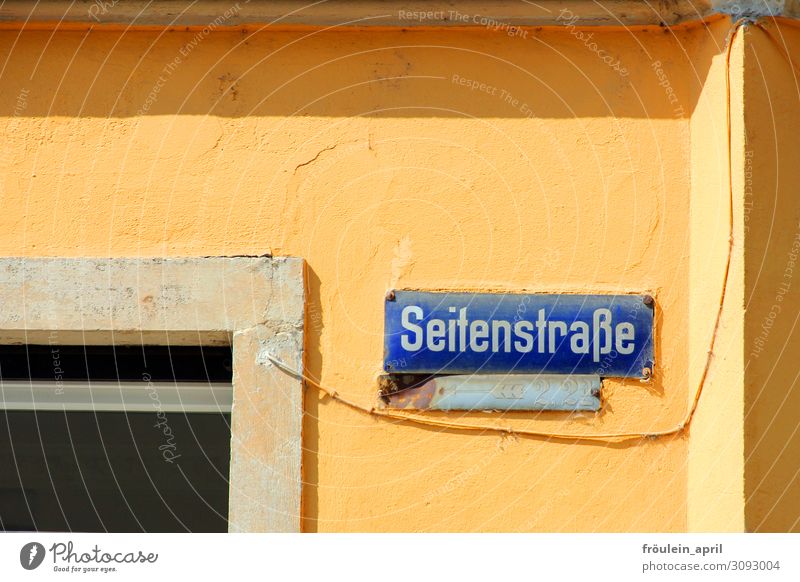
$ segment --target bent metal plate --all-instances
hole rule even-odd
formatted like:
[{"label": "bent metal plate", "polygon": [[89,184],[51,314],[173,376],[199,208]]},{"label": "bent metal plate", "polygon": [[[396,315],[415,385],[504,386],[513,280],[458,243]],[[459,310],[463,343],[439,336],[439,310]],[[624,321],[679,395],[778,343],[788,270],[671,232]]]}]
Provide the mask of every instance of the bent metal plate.
[{"label": "bent metal plate", "polygon": [[459,374],[527,373],[596,375],[602,377],[647,378],[653,367],[653,300],[646,295],[509,294],[496,293],[394,291],[387,295],[385,307],[385,371],[390,373]]},{"label": "bent metal plate", "polygon": [[504,411],[521,410],[596,411],[600,409],[600,399],[601,381],[599,376],[591,375],[502,374],[490,375],[447,375],[432,377],[420,385],[387,392],[382,395],[382,402],[387,408],[445,410],[491,410]]}]

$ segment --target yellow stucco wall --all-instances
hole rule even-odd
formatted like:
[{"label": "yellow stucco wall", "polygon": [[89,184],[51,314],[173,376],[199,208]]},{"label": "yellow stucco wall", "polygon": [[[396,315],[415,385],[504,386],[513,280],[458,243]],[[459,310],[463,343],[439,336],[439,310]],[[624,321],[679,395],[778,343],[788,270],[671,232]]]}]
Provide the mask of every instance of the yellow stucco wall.
[{"label": "yellow stucco wall", "polygon": [[795,24],[773,24],[766,25],[782,48],[777,48],[762,30],[754,29],[748,34],[744,60],[746,143],[744,207],[747,218],[747,243],[745,250],[746,321],[744,346],[746,401],[746,439],[745,458],[746,528],[750,531],[800,531],[800,424],[798,417],[800,394],[797,354],[800,349],[800,262],[800,201],[798,195],[800,136],[800,110],[798,106],[798,76],[780,50],[788,50],[796,64],[800,53],[800,31]]},{"label": "yellow stucco wall", "polygon": [[[731,166],[729,171],[727,117],[728,92],[726,46],[732,28],[729,20],[712,27],[695,49],[697,58],[704,54],[711,60],[710,70],[703,85],[691,120],[692,190],[690,206],[690,266],[689,287],[690,299],[689,400],[693,401],[707,363],[709,350],[714,336],[714,354],[690,430],[688,462],[688,530],[693,531],[744,531],[744,434],[743,423],[744,387],[742,347],[744,295],[743,276],[742,176],[743,144],[743,79],[742,66],[745,29],[739,30],[730,50]],[[725,290],[724,307],[720,314],[719,329],[715,328],[715,319],[719,309],[724,286]],[[731,255],[727,279],[725,273],[730,251]],[[734,242],[732,250],[729,243],[732,234]]]},{"label": "yellow stucco wall", "polygon": [[[672,427],[683,419],[701,360],[696,351],[711,331],[724,251],[704,251],[690,214],[704,164],[717,173],[706,193],[709,213],[726,204],[719,115],[727,19],[671,30],[528,30],[524,37],[482,30],[263,32],[0,32],[0,122],[6,137],[0,161],[0,254],[35,256],[157,256],[271,253],[304,257],[308,263],[307,374],[351,399],[372,405],[381,367],[384,293],[390,287],[653,293],[657,300],[657,367],[653,382],[606,381],[601,414],[452,415],[448,418],[564,432],[652,431]],[[686,436],[612,444],[553,441],[445,431],[375,420],[321,398],[311,387],[306,399],[304,526],[305,531],[641,531],[678,531],[690,528],[689,499],[702,506],[709,489],[690,477],[690,448]],[[589,42],[617,57],[625,73],[604,64]],[[708,296],[690,288],[704,268],[709,270]],[[702,522],[736,530],[741,521],[714,522]],[[728,235],[716,228],[707,234],[725,243]],[[714,453],[693,448],[695,463]]]}]

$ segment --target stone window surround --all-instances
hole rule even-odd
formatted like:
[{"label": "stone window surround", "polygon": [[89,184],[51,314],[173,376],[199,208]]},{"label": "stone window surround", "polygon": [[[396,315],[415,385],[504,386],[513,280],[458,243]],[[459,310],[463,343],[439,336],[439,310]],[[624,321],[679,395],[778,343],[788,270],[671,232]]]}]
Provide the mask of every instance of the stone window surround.
[{"label": "stone window surround", "polygon": [[229,532],[300,532],[302,480],[301,468],[303,399],[302,381],[277,369],[265,355],[270,352],[296,369],[303,368],[304,290],[304,260],[296,258],[252,257],[248,256],[183,258],[0,258],[0,344],[176,345],[232,345],[233,357],[233,395],[229,508]]}]

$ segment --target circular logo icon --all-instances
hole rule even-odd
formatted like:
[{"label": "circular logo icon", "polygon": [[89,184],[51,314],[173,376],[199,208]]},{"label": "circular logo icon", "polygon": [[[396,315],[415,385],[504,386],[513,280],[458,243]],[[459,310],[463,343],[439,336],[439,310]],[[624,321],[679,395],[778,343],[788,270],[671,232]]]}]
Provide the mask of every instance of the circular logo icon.
[{"label": "circular logo icon", "polygon": [[32,570],[41,565],[45,557],[45,549],[42,544],[35,542],[30,542],[23,546],[20,552],[20,562],[23,568],[27,570]]}]

